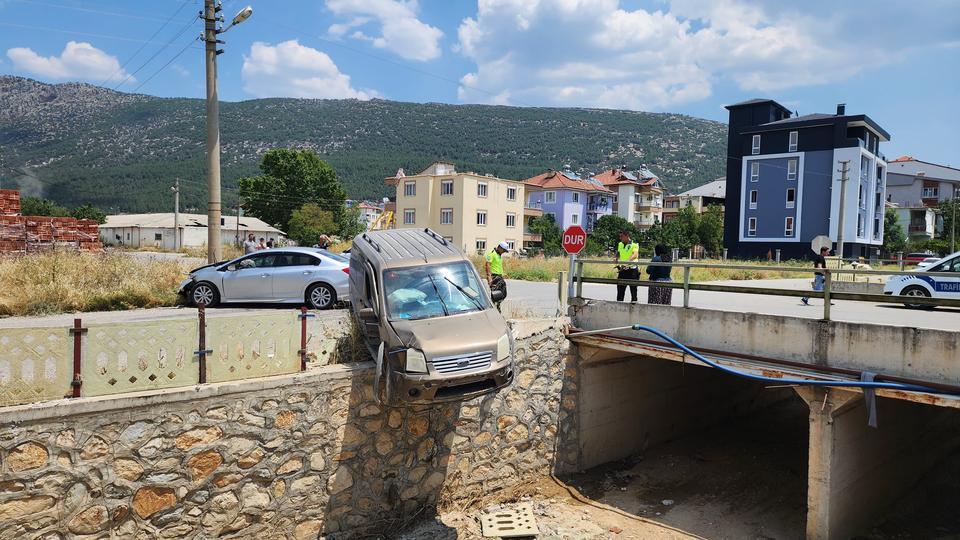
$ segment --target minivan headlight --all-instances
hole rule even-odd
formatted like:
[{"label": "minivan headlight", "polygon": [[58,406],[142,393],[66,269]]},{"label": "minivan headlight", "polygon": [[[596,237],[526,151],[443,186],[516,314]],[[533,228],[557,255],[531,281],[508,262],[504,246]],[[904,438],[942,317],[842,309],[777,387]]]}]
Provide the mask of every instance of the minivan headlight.
[{"label": "minivan headlight", "polygon": [[502,361],[506,359],[510,356],[511,349],[510,344],[510,338],[509,334],[505,334],[500,337],[497,343],[497,362]]},{"label": "minivan headlight", "polygon": [[408,348],[406,354],[405,371],[415,373],[428,373],[425,356],[424,353],[416,349]]}]

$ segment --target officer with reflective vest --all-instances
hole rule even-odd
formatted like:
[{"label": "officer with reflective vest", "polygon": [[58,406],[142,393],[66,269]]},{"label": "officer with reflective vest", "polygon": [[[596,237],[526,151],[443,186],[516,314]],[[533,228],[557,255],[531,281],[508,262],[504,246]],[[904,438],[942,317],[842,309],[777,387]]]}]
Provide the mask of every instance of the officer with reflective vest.
[{"label": "officer with reflective vest", "polygon": [[[636,263],[639,257],[639,244],[631,241],[628,231],[622,230],[619,235],[620,241],[617,246],[618,261],[618,279],[629,280],[639,280],[639,270]],[[625,293],[628,286],[624,284],[617,284],[617,301],[624,301],[625,297]],[[631,296],[631,303],[637,303],[637,285],[629,285]],[[635,264],[623,264],[631,262]]]},{"label": "officer with reflective vest", "polygon": [[[503,274],[503,267],[502,254],[509,251],[509,245],[505,242],[500,242],[492,251],[487,254],[486,259],[485,270],[486,278],[490,287],[491,291],[498,290],[503,290],[503,298],[506,298],[507,289]],[[496,306],[499,311],[500,308],[500,302],[496,302]]]}]

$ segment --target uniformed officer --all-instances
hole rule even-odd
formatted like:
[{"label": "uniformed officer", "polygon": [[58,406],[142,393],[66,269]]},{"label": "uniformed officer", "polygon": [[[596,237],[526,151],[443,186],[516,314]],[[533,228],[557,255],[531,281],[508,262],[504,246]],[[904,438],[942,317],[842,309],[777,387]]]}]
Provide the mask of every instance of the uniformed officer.
[{"label": "uniformed officer", "polygon": [[[500,242],[486,257],[485,270],[486,278],[490,287],[491,291],[498,290],[503,290],[503,298],[506,298],[507,292],[506,283],[503,276],[503,265],[502,254],[509,250],[509,245],[505,242]],[[496,306],[499,311],[500,308],[500,302],[496,302]]]},{"label": "uniformed officer", "polygon": [[[631,241],[628,231],[622,230],[619,235],[620,241],[617,246],[618,261],[618,279],[639,280],[639,270],[636,263],[639,257],[639,244]],[[617,301],[624,301],[627,285],[621,284],[617,284]],[[630,285],[631,303],[637,303],[637,285]],[[635,264],[623,264],[632,262]]]}]

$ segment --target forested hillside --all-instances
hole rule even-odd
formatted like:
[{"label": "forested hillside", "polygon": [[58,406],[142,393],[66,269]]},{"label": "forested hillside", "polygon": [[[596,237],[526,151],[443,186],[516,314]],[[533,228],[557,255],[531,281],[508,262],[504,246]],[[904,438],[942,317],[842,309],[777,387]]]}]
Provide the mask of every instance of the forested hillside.
[{"label": "forested hillside", "polygon": [[[236,178],[255,173],[260,154],[273,147],[311,148],[333,166],[351,198],[374,198],[390,194],[382,179],[402,167],[409,173],[418,171],[437,158],[453,162],[460,169],[518,179],[567,165],[579,172],[596,172],[612,166],[636,167],[643,163],[659,174],[670,192],[679,192],[713,180],[724,173],[725,124],[676,114],[605,110],[404,103],[387,101],[265,99],[221,104],[222,162],[225,205],[236,204]],[[169,211],[173,205],[169,187],[177,176],[181,178],[183,210],[205,208],[204,152],[205,148],[204,103],[197,99],[173,99],[120,93],[85,84],[50,85],[19,77],[0,77],[0,188],[18,184],[30,195],[43,195],[69,207],[89,203],[112,212]]]}]

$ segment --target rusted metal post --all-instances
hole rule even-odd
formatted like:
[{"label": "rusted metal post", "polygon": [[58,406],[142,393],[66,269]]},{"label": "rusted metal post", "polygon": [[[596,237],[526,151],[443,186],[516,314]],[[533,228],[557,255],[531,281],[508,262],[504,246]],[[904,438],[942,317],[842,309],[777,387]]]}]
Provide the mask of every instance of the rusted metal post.
[{"label": "rusted metal post", "polygon": [[73,328],[70,329],[70,332],[73,337],[74,344],[73,351],[73,378],[71,382],[72,392],[72,397],[77,398],[81,396],[82,378],[82,335],[87,332],[87,329],[82,327],[82,322],[80,318],[75,318]]},{"label": "rusted metal post", "polygon": [[206,356],[211,351],[206,348],[206,333],[205,310],[205,305],[199,302],[198,307],[198,328],[199,340],[197,353],[199,361],[199,383],[206,383]]},{"label": "rusted metal post", "polygon": [[308,311],[306,306],[301,306],[299,317],[301,325],[300,332],[300,348],[299,353],[301,361],[301,365],[300,367],[301,371],[307,371],[307,319]]},{"label": "rusted metal post", "polygon": [[576,298],[582,298],[583,283],[582,280],[584,276],[584,271],[583,273],[584,266],[583,262],[578,260],[577,262],[576,271],[577,284],[576,287]]},{"label": "rusted metal post", "polygon": [[823,319],[826,321],[830,321],[831,292],[832,276],[829,269],[824,269],[824,289],[823,293],[824,311]]}]

